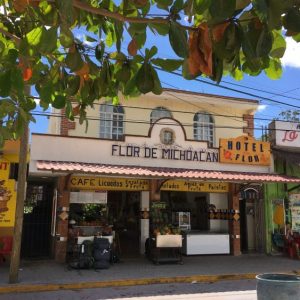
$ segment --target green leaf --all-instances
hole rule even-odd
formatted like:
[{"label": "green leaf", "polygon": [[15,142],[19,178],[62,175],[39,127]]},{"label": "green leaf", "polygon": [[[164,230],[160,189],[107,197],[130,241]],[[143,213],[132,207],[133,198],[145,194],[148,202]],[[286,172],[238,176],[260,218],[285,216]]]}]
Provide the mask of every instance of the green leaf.
[{"label": "green leaf", "polygon": [[7,72],[0,73],[0,96],[3,97],[8,97],[10,95],[11,87],[11,74],[10,70],[5,71]]},{"label": "green leaf", "polygon": [[141,49],[144,45],[146,41],[147,35],[146,37],[146,32],[144,32],[142,33],[136,34],[134,37],[137,43],[139,49]]},{"label": "green leaf", "polygon": [[32,30],[28,33],[26,35],[26,39],[29,45],[32,46],[38,46],[41,41],[43,29],[43,27],[38,27]]},{"label": "green leaf", "polygon": [[129,64],[126,61],[124,64],[123,62],[121,69],[119,69],[115,75],[116,79],[124,83],[127,83],[131,76],[131,72]]},{"label": "green leaf", "polygon": [[279,59],[271,59],[269,63],[269,67],[264,70],[267,76],[272,79],[275,80],[279,79],[282,75],[282,67]]},{"label": "green leaf", "polygon": [[244,54],[247,59],[247,60],[256,58],[257,57],[256,48],[257,50],[257,45],[259,38],[260,38],[262,29],[256,29],[253,21],[252,23],[250,23],[246,31],[242,29],[244,28],[240,26],[239,29],[241,30],[242,38],[242,49]]},{"label": "green leaf", "polygon": [[287,9],[290,4],[290,0],[281,1],[275,0],[268,0],[268,27],[271,29],[276,29],[281,30],[282,24],[282,18],[281,16],[285,13]]},{"label": "green leaf", "polygon": [[74,121],[73,109],[72,105],[70,101],[67,101],[66,104],[65,114],[69,120]]},{"label": "green leaf", "polygon": [[132,37],[136,34],[143,33],[145,32],[147,28],[147,24],[141,23],[131,23],[128,29],[129,34],[130,32],[131,37]]},{"label": "green leaf", "polygon": [[80,53],[76,50],[73,52],[69,52],[66,57],[66,61],[65,59],[66,64],[70,69],[73,72],[79,70],[83,67],[83,62]]},{"label": "green leaf", "polygon": [[74,20],[73,19],[73,0],[66,0],[60,1],[62,0],[57,0],[56,3],[58,6],[61,18],[62,18],[63,22],[65,22],[70,25],[73,24]]},{"label": "green leaf", "polygon": [[252,2],[256,13],[261,21],[264,22],[266,22],[268,17],[268,13],[269,9],[268,8],[268,4],[266,0],[253,0]]},{"label": "green leaf", "polygon": [[127,96],[131,96],[136,94],[137,92],[140,93],[137,88],[136,79],[137,81],[137,75],[134,76],[129,80],[125,86],[124,91],[124,95]]},{"label": "green leaf", "polygon": [[281,32],[282,31],[274,31],[272,32],[273,36],[273,43],[272,48],[270,52],[270,56],[274,58],[282,58],[285,52],[286,48],[286,42],[284,38],[282,37]]},{"label": "green leaf", "polygon": [[239,81],[243,79],[243,72],[237,68],[235,69],[234,70],[230,72],[231,76],[236,80]]},{"label": "green leaf", "polygon": [[171,22],[170,25],[169,36],[169,40],[172,47],[175,53],[180,57],[184,58],[188,56],[187,34],[187,33],[185,29],[184,29],[174,22]]},{"label": "green leaf", "polygon": [[175,0],[170,10],[170,11],[172,14],[176,14],[180,12],[184,7],[184,1],[182,0]]},{"label": "green leaf", "polygon": [[169,10],[168,8],[172,3],[174,1],[170,0],[156,0],[157,6],[158,8],[163,9],[168,11]]},{"label": "green leaf", "polygon": [[284,17],[283,20],[284,28],[295,33],[299,33],[300,31],[300,13],[299,8],[291,8]]},{"label": "green leaf", "polygon": [[73,96],[77,94],[79,90],[80,86],[80,76],[69,76],[67,79],[67,87],[66,92],[69,96]]},{"label": "green leaf", "polygon": [[236,0],[212,0],[210,4],[209,11],[212,17],[213,21],[213,23],[217,23],[223,20],[225,20],[229,18],[234,14],[236,6]]},{"label": "green leaf", "polygon": [[9,49],[7,57],[7,61],[12,64],[15,64],[17,60],[19,53],[16,49]]},{"label": "green leaf", "polygon": [[154,46],[149,50],[150,49],[145,49],[145,60],[149,60],[154,56],[156,55],[158,50],[156,46]]},{"label": "green leaf", "polygon": [[151,66],[150,65],[151,69],[151,73],[154,81],[154,85],[152,91],[154,94],[159,95],[161,94],[163,90],[162,89],[161,83],[157,73],[155,69]]},{"label": "green leaf", "polygon": [[300,33],[298,34],[292,36],[292,37],[296,42],[300,42]]},{"label": "green leaf", "polygon": [[[53,85],[51,81],[47,81],[45,84],[40,86],[39,91],[40,98],[41,100],[40,104],[42,107],[47,109],[52,100],[52,95],[54,91],[54,89]],[[43,103],[43,107],[42,105]]]},{"label": "green leaf", "polygon": [[44,53],[50,53],[57,49],[57,28],[55,27],[53,27],[47,30],[44,28],[43,27],[42,33],[41,42],[39,46],[39,50]]},{"label": "green leaf", "polygon": [[72,32],[68,27],[64,26],[62,26],[59,38],[60,42],[63,47],[67,48],[71,47],[74,43],[74,37]]},{"label": "green leaf", "polygon": [[23,76],[21,70],[18,68],[13,68],[11,72],[11,78],[12,88],[17,91],[17,92],[19,95],[23,95],[24,91],[24,85]]},{"label": "green leaf", "polygon": [[95,55],[97,60],[101,62],[102,59],[104,54],[105,48],[105,43],[102,41],[96,46],[95,51]]},{"label": "green leaf", "polygon": [[165,59],[155,58],[157,59],[152,59],[151,62],[156,65],[167,71],[171,72],[177,70],[183,64],[183,60],[169,59]]},{"label": "green leaf", "polygon": [[271,32],[269,31],[267,27],[264,27],[264,28],[261,33],[257,43],[256,49],[256,53],[258,57],[268,56],[272,48],[273,40],[273,36]]},{"label": "green leaf", "polygon": [[62,95],[56,95],[55,94],[54,99],[52,102],[52,106],[57,109],[61,109],[65,107],[66,103],[66,96]]},{"label": "green leaf", "polygon": [[144,63],[141,67],[137,73],[136,84],[138,89],[141,93],[145,94],[152,91],[154,87],[154,80],[151,68],[151,65],[148,63]]},{"label": "green leaf", "polygon": [[197,14],[201,15],[208,9],[209,9],[210,6],[212,1],[215,1],[213,0],[195,0],[194,2],[195,8],[195,12],[196,10]]},{"label": "green leaf", "polygon": [[149,24],[149,27],[153,29],[155,31],[160,35],[166,36],[169,32],[169,28],[170,28],[169,24]]}]

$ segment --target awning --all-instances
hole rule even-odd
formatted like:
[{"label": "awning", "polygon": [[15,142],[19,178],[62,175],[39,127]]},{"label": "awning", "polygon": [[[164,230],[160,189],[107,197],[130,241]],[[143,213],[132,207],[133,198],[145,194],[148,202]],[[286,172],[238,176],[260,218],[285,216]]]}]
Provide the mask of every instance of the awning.
[{"label": "awning", "polygon": [[196,170],[177,168],[167,168],[138,166],[126,166],[114,165],[96,164],[72,162],[50,161],[37,161],[37,170],[68,173],[81,173],[111,176],[118,176],[148,178],[167,179],[167,178],[174,179],[205,180],[212,180],[232,182],[249,182],[272,183],[270,182],[279,183],[300,183],[300,178],[277,174],[257,173],[239,172],[204,170]]}]

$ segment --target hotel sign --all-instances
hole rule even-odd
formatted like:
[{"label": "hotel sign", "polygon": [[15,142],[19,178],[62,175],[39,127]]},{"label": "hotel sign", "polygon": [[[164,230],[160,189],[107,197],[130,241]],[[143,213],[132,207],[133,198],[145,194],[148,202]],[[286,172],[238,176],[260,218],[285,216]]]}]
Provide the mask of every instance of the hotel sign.
[{"label": "hotel sign", "polygon": [[228,183],[220,182],[219,183],[215,182],[207,182],[187,181],[173,180],[169,180],[164,183],[163,184],[161,188],[162,191],[178,191],[195,192],[199,192],[220,193],[226,193],[229,191],[229,187]]},{"label": "hotel sign", "polygon": [[73,190],[80,190],[105,191],[109,190],[116,191],[149,191],[149,180],[136,179],[114,178],[91,177],[89,176],[71,176],[69,183],[69,188]]},{"label": "hotel sign", "polygon": [[241,136],[241,137],[229,139],[220,139],[220,162],[223,163],[241,164],[258,165],[270,165],[270,143],[266,142],[258,141],[251,137],[245,136]]}]

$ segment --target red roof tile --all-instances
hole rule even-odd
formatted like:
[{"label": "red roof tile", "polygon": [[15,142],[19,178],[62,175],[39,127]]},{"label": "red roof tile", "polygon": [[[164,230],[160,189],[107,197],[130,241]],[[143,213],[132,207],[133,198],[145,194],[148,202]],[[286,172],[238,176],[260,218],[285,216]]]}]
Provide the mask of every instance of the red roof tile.
[{"label": "red roof tile", "polygon": [[145,178],[159,178],[182,179],[205,180],[218,180],[232,182],[271,182],[294,183],[300,183],[300,178],[292,177],[284,175],[263,173],[238,172],[205,170],[196,170],[177,168],[165,168],[157,167],[108,165],[100,164],[80,163],[70,162],[48,161],[37,161],[37,169],[55,172],[80,173],[86,173],[102,175],[126,176],[128,177],[137,176]]}]

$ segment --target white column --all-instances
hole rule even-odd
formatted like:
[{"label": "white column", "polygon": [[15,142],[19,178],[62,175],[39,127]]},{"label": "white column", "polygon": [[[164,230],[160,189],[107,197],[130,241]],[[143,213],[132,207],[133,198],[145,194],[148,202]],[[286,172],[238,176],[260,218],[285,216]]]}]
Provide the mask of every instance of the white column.
[{"label": "white column", "polygon": [[[146,240],[149,236],[149,218],[145,219],[144,220],[141,216],[140,223],[140,235],[141,233],[140,240],[140,253],[143,254],[145,253],[145,242]],[[140,203],[140,210],[145,212],[146,210],[149,214],[149,207],[150,203],[149,198],[149,191],[143,191],[141,192]]]}]

